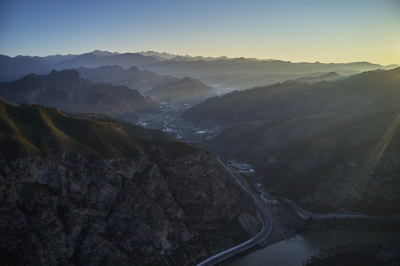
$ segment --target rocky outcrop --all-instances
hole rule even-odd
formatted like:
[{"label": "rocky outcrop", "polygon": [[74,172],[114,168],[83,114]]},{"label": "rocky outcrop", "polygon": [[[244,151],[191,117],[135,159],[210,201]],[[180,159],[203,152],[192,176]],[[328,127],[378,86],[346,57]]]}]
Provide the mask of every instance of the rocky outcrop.
[{"label": "rocky outcrop", "polygon": [[234,179],[218,162],[211,153],[190,145],[172,141],[143,128],[122,126],[118,123],[80,119],[63,114],[53,109],[33,107],[20,107],[0,101],[0,265],[192,265],[214,254],[247,240],[260,225],[256,223],[251,226],[242,226],[239,216],[256,217],[256,211],[253,201],[236,183]]},{"label": "rocky outcrop", "polygon": [[238,218],[245,213],[254,215],[255,210],[251,201],[236,185],[230,176],[218,164],[211,155],[201,152],[189,156],[171,160],[163,151],[153,147],[155,153],[159,153],[158,158],[118,159],[88,159],[75,152],[63,152],[54,157],[28,157],[11,160],[3,159],[0,163],[0,258],[0,262],[7,264],[28,265],[102,265],[106,264],[123,265],[192,265],[202,259],[247,239],[255,229],[246,225],[247,233]]},{"label": "rocky outcrop", "polygon": [[400,189],[400,177],[399,173],[400,157],[400,152],[393,152],[382,155],[378,163],[371,160],[363,162],[353,160],[338,163],[326,176],[325,181],[316,186],[313,192],[301,198],[301,204],[319,210],[340,210],[341,212],[356,211],[366,213],[371,213],[377,215],[389,215],[398,214],[400,211],[399,205],[400,201],[399,193]]}]

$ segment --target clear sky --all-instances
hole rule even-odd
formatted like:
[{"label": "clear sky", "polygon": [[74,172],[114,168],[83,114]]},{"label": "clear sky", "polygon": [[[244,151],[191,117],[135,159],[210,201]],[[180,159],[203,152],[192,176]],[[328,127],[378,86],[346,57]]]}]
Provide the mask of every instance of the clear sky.
[{"label": "clear sky", "polygon": [[268,58],[295,61],[345,62],[356,61],[367,61],[383,64],[400,64],[400,0],[241,0],[108,0],[0,0],[0,53],[11,56],[22,55],[77,54],[97,49],[118,52],[134,52],[151,50],[186,55]]}]

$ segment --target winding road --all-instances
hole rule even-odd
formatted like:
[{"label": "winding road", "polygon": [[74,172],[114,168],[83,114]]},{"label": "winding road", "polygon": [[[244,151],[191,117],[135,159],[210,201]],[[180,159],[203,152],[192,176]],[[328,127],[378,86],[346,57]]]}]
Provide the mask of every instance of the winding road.
[{"label": "winding road", "polygon": [[250,188],[249,184],[242,180],[240,173],[226,165],[217,157],[220,164],[234,176],[236,181],[241,187],[245,191],[250,194],[263,216],[263,226],[260,232],[258,233],[252,238],[240,244],[229,249],[214,255],[196,265],[200,266],[209,265],[214,265],[259,244],[265,242],[271,233],[272,229],[272,222],[271,213],[264,203],[262,197],[256,193]]},{"label": "winding road", "polygon": [[357,219],[371,219],[388,220],[386,219],[381,217],[373,216],[358,214],[316,214],[305,210],[297,204],[294,202],[286,198],[282,198],[281,200],[285,202],[291,206],[296,212],[299,217],[304,220],[306,220],[310,218],[318,220],[331,219],[335,218],[338,219],[350,219],[348,218]]},{"label": "winding road", "polygon": [[[250,195],[261,212],[263,217],[262,228],[260,232],[250,239],[238,245],[214,255],[196,265],[198,266],[209,265],[214,265],[242,252],[259,244],[265,243],[272,231],[272,221],[273,221],[271,212],[267,206],[279,200],[273,197],[272,197],[262,189],[260,190],[260,194],[253,191],[248,183],[244,179],[240,170],[237,170],[226,164],[217,156],[218,161],[235,179],[238,185]],[[285,202],[294,209],[299,217],[304,220],[311,219],[321,220],[328,219],[371,219],[388,220],[380,217],[360,214],[316,214],[305,210],[297,204],[289,199],[285,198],[278,199]]]}]

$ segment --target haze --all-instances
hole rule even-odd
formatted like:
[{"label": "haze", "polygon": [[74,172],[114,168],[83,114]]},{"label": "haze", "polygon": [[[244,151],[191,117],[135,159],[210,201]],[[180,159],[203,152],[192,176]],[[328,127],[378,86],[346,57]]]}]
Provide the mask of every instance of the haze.
[{"label": "haze", "polygon": [[0,0],[0,265],[152,265],[163,266],[262,265],[293,266],[380,265],[385,266],[400,265],[400,0],[191,0],[80,0]]},{"label": "haze", "polygon": [[165,1],[118,1],[118,5],[113,1],[23,1],[1,0],[0,5],[0,54],[12,56],[20,55],[77,54],[96,49],[121,52],[130,52],[151,50],[179,54],[214,56],[270,58],[293,61],[322,62],[343,62],[366,61],[385,65],[400,63],[400,2],[396,0],[374,0],[360,1],[356,0],[314,1],[181,1],[177,0]]}]

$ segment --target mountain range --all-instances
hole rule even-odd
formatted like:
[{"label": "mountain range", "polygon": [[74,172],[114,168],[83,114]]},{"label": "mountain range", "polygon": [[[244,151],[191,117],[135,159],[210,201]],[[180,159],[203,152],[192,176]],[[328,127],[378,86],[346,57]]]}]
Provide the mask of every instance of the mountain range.
[{"label": "mountain range", "polygon": [[[252,237],[260,231],[266,245],[292,233],[287,227],[310,228],[327,225],[358,224],[373,226],[384,221],[379,219],[355,220],[302,220],[287,203],[287,198],[315,213],[357,213],[387,217],[393,222],[400,210],[400,68],[363,62],[351,63],[296,63],[269,59],[184,56],[157,52],[120,53],[97,50],[79,55],[53,55],[42,57],[18,56],[14,57],[0,56],[0,230],[0,265],[194,265],[215,254],[247,241],[236,247],[241,250],[259,241]],[[286,200],[269,202],[261,195],[266,204],[261,206],[257,194],[264,189],[274,198]],[[249,171],[234,170],[241,162],[248,163]],[[173,133],[182,140],[194,142],[199,146],[187,144],[162,131]],[[143,125],[164,130],[148,129],[129,122],[138,120]]]},{"label": "mountain range", "polygon": [[118,65],[124,68],[129,68],[133,66],[139,66],[157,62],[162,59],[150,56],[146,56],[136,53],[126,53],[122,54],[96,50],[92,52],[78,55],[58,55],[42,57],[34,56],[21,56],[11,57],[3,55],[0,55],[0,81],[13,81],[19,79],[28,74],[34,73],[37,74],[48,74],[52,69],[60,70],[83,67],[92,68],[109,65]]},{"label": "mountain range", "polygon": [[234,90],[236,89],[241,90],[257,86],[263,86],[311,75],[315,73],[324,73],[335,72],[341,75],[350,75],[359,73],[365,71],[380,69],[390,69],[397,66],[383,66],[366,62],[346,63],[321,63],[317,62],[313,63],[293,63],[288,61],[272,60],[263,60],[244,58],[216,58],[213,60],[199,60],[195,61],[181,60],[166,60],[148,64],[142,67],[157,73],[177,77],[182,77],[187,76],[201,80],[205,84],[210,85],[225,92],[229,89]]},{"label": "mountain range", "polygon": [[13,81],[31,73],[40,74],[45,74],[54,69],[59,70],[82,67],[93,68],[117,65],[126,69],[136,66],[142,70],[149,70],[161,75],[167,75],[178,78],[190,77],[198,80],[217,89],[220,94],[237,89],[244,89],[256,86],[262,86],[312,75],[316,73],[323,73],[335,72],[340,75],[351,75],[366,71],[380,69],[390,69],[396,67],[395,65],[385,66],[366,62],[344,63],[296,63],[271,59],[263,60],[251,58],[203,57],[182,56],[165,53],[150,52],[132,53],[117,53],[95,50],[95,51],[78,55],[55,55],[43,57],[20,56],[12,57],[0,55],[0,81]]}]

